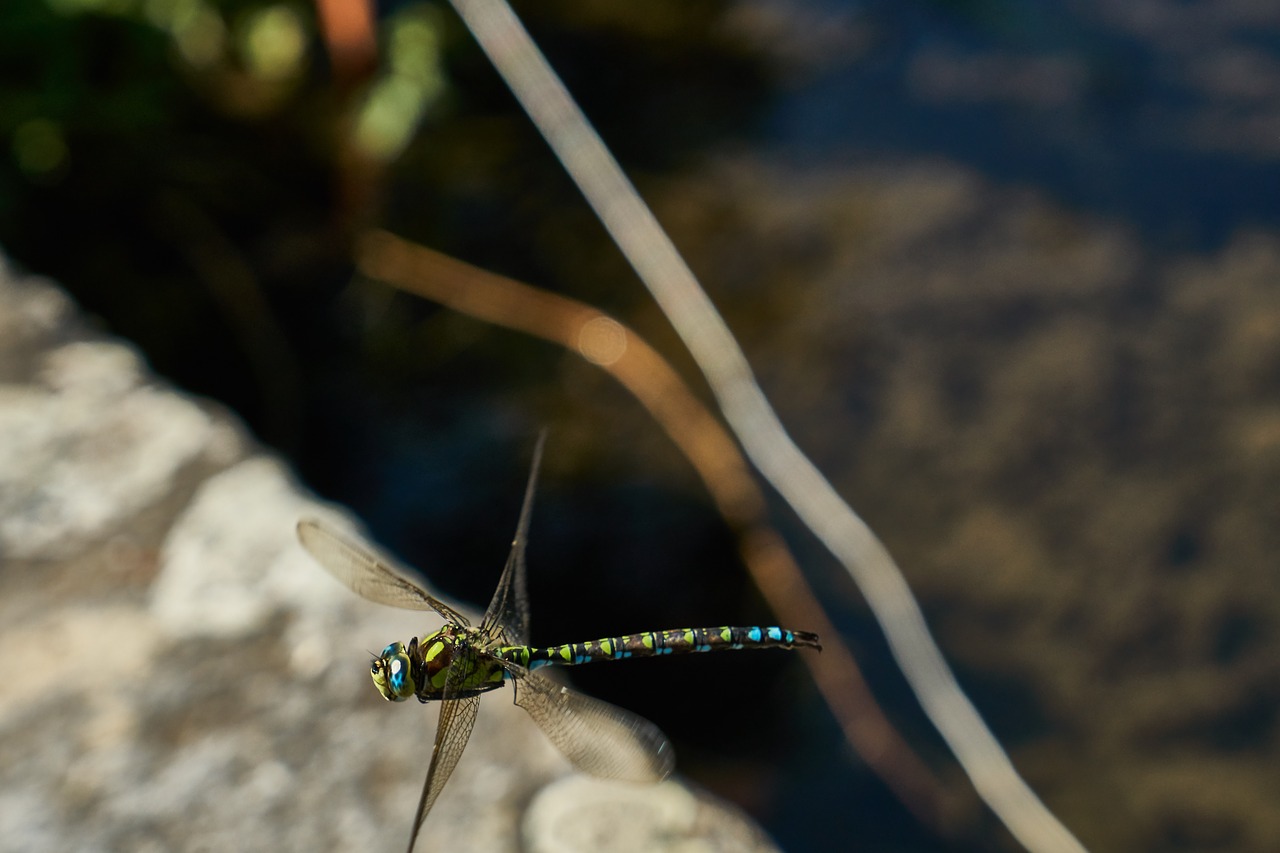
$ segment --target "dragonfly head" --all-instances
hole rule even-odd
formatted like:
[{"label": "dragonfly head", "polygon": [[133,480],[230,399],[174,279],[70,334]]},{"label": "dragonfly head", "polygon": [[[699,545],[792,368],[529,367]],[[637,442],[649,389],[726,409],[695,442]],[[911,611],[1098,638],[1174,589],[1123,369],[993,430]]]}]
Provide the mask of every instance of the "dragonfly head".
[{"label": "dragonfly head", "polygon": [[374,658],[371,665],[371,675],[375,685],[384,698],[390,701],[403,701],[415,695],[416,687],[413,673],[412,652],[416,650],[416,638],[408,649],[404,644],[397,642],[387,646],[378,657]]}]

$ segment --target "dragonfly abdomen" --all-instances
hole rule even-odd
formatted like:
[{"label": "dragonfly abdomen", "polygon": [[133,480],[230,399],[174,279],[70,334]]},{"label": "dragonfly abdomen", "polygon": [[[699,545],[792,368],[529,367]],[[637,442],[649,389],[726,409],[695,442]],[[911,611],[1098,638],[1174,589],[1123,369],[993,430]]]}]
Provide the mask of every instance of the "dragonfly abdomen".
[{"label": "dragonfly abdomen", "polygon": [[529,669],[536,669],[545,665],[573,666],[600,661],[741,649],[821,647],[815,634],[772,626],[735,627],[718,627],[662,630],[542,648],[525,646],[504,647],[497,652],[499,657]]}]

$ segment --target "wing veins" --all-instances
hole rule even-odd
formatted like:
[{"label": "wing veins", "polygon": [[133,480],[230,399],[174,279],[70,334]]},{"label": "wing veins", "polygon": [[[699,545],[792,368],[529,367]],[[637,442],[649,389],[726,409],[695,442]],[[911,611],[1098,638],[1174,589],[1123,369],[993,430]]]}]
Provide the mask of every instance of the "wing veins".
[{"label": "wing veins", "polygon": [[419,611],[432,610],[448,621],[465,626],[470,624],[465,616],[432,596],[369,548],[345,537],[323,522],[315,519],[302,519],[297,526],[297,535],[300,542],[310,555],[335,578],[365,599],[384,605]]},{"label": "wing veins", "polygon": [[529,526],[543,450],[548,433],[543,429],[535,447],[517,528],[505,566],[493,596],[480,623],[482,629],[491,640],[501,640],[513,645],[527,644],[529,635],[530,608],[528,602],[525,557]]},{"label": "wing veins", "polygon": [[674,752],[666,736],[651,722],[639,715],[565,687],[541,674],[526,671],[516,682],[516,704],[526,711],[548,738],[577,769],[598,777],[638,782],[657,782],[668,777],[674,768]]},{"label": "wing veins", "polygon": [[480,694],[458,697],[458,691],[476,665],[476,653],[469,646],[454,652],[462,651],[461,657],[455,657],[446,680],[431,761],[419,800],[407,853],[412,853],[420,830],[437,798],[455,769],[468,741],[478,714]]}]

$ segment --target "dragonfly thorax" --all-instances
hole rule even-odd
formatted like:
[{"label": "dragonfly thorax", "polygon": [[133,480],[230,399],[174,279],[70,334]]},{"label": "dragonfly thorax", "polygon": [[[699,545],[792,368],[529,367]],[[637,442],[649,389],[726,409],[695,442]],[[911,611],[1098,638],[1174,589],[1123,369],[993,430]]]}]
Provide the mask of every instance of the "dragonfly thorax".
[{"label": "dragonfly thorax", "polygon": [[407,645],[397,642],[387,646],[371,665],[371,676],[381,695],[389,701],[402,701],[415,696],[422,702],[444,699],[447,691],[453,699],[471,696],[503,686],[506,671],[497,659],[483,651],[482,636],[477,629],[467,626],[447,624],[438,631],[412,640]]}]

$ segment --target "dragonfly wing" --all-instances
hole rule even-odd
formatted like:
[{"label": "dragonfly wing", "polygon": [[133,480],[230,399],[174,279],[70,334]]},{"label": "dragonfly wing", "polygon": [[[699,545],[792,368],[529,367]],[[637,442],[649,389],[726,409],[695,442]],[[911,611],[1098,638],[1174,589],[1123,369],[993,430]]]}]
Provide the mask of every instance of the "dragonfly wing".
[{"label": "dragonfly wing", "polygon": [[454,770],[467,743],[476,720],[481,696],[477,695],[442,701],[437,731],[430,764],[418,805],[407,853],[412,853],[419,832],[432,806]]},{"label": "dragonfly wing", "polygon": [[415,583],[402,575],[385,560],[368,548],[346,538],[318,520],[304,519],[297,524],[297,534],[300,542],[312,557],[332,575],[362,597],[377,603],[412,610],[433,610],[448,621],[467,626],[469,621],[455,610],[431,596]]},{"label": "dragonfly wing", "polygon": [[516,704],[525,709],[552,742],[578,769],[599,777],[639,782],[655,782],[666,778],[674,769],[674,751],[665,735],[653,723],[633,713],[565,687],[538,673],[529,673],[516,681]]},{"label": "dragonfly wing", "polygon": [[546,434],[544,429],[537,441],[516,532],[508,558],[494,595],[487,609],[481,624],[491,638],[500,639],[511,645],[527,644],[529,636],[530,611],[528,601],[525,562],[525,551],[531,512]]}]

